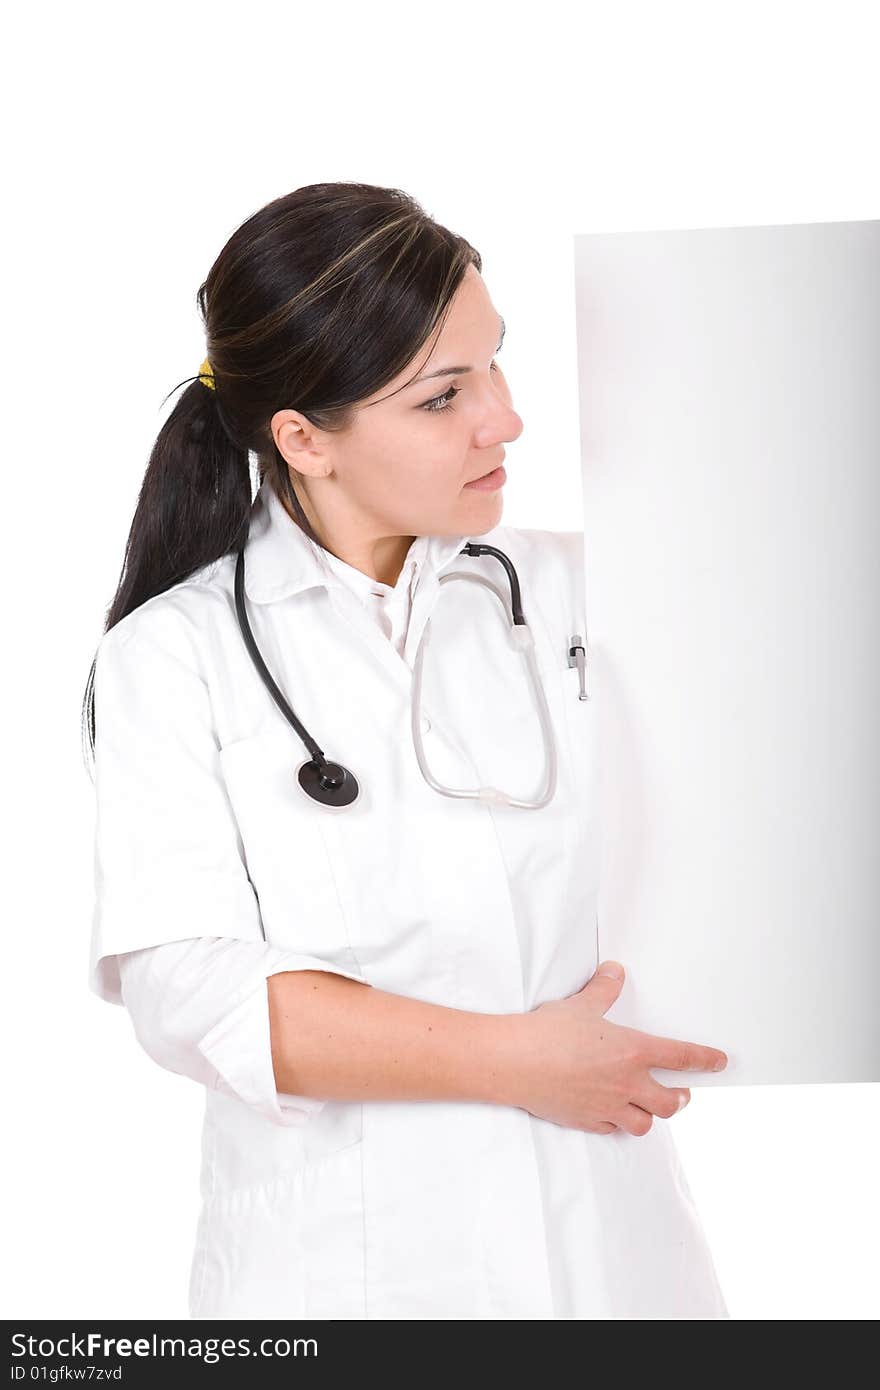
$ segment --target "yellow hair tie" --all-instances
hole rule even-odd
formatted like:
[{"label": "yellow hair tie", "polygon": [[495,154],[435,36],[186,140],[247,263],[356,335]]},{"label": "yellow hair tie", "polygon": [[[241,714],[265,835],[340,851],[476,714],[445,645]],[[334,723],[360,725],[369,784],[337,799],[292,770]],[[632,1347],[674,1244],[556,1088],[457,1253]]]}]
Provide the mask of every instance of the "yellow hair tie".
[{"label": "yellow hair tie", "polygon": [[200,366],[198,376],[203,383],[212,390],[216,389],[214,378],[213,370],[207,356]]}]

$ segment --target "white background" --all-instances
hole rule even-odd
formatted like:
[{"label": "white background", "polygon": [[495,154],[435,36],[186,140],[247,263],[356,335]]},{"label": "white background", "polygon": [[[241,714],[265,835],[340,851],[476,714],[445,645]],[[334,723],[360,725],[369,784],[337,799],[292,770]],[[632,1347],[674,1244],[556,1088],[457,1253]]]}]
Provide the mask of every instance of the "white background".
[{"label": "white background", "polygon": [[[525,431],[507,453],[506,523],[564,529],[582,524],[572,234],[582,232],[877,218],[875,6],[831,3],[497,4],[273,5],[254,0],[247,5],[40,6],[7,22],[2,91],[7,183],[3,267],[6,516],[4,557],[6,886],[2,1015],[5,1028],[4,1313],[7,1318],[183,1317],[197,1206],[202,1089],[159,1068],[140,1051],[125,1013],[87,992],[86,970],[92,903],[92,788],[82,760],[79,719],[84,686],[118,577],[141,478],[172,387],[196,372],[205,351],[194,293],[233,227],[267,201],[304,183],[346,178],[401,187],[482,251],[484,279],[508,326],[502,360]],[[734,1319],[868,1319],[878,1315],[877,1085],[694,1089],[692,1104],[672,1123]]]}]

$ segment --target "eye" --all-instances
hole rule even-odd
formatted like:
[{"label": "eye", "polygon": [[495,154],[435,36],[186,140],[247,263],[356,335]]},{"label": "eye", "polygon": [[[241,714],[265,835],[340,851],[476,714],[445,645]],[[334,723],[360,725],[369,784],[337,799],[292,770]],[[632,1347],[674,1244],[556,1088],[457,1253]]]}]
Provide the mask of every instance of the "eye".
[{"label": "eye", "polygon": [[[424,403],[421,408],[431,413],[436,413],[455,408],[450,404],[455,397],[461,390],[452,385],[446,392]],[[499,370],[497,363],[493,360],[490,367],[491,372]]]},{"label": "eye", "polygon": [[455,395],[459,394],[459,388],[451,386],[447,392],[424,403],[422,408],[430,413],[434,413],[451,408],[451,402]]}]

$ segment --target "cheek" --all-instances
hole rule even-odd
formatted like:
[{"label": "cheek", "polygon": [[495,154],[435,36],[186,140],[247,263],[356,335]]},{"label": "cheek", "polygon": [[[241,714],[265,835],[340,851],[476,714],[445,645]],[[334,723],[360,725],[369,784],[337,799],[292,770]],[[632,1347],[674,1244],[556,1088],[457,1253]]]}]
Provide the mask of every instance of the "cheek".
[{"label": "cheek", "polygon": [[449,448],[440,455],[435,451],[430,458],[424,460],[420,473],[422,478],[421,494],[436,512],[457,507],[462,495],[462,486],[468,475],[468,448]]},{"label": "cheek", "polygon": [[401,499],[416,505],[453,499],[458,493],[463,479],[468,476],[468,446],[462,442],[449,422],[437,422],[432,429],[426,428],[414,432],[404,451],[384,459],[380,467],[384,478],[384,485]]},{"label": "cheek", "polygon": [[449,419],[425,422],[417,417],[412,426],[394,433],[386,430],[369,439],[363,439],[358,447],[358,469],[353,481],[359,503],[389,518],[400,518],[402,531],[427,512],[427,520],[436,519],[436,510],[455,506],[461,495],[462,484],[472,473],[470,435],[464,436]]},{"label": "cheek", "polygon": [[412,463],[413,450],[402,444],[399,438],[389,436],[384,440],[380,437],[359,450],[357,471],[353,479],[353,491],[358,501],[370,508],[384,513],[398,496],[407,495],[416,483],[417,472]]}]

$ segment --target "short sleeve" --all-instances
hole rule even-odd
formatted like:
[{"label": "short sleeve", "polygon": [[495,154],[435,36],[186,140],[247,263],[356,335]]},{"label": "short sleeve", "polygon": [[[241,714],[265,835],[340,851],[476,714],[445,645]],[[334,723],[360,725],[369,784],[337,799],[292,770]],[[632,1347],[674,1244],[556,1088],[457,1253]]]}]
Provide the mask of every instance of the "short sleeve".
[{"label": "short sleeve", "polygon": [[257,901],[238,847],[236,824],[221,774],[209,692],[203,676],[126,619],[102,638],[96,658],[94,681],[96,815],[94,853],[95,894],[89,968],[89,987],[109,1002],[122,1003],[116,953],[197,935],[223,936],[257,942],[264,940]]},{"label": "short sleeve", "polygon": [[[165,1068],[235,1098],[279,1125],[302,1125],[326,1103],[318,1098],[291,1095],[277,1091],[272,1057],[267,984],[268,976],[287,970],[328,968],[320,961],[265,944],[205,936],[141,949],[119,955],[122,995],[138,1041],[151,1058]],[[331,967],[332,972],[360,980],[356,974]]]}]

